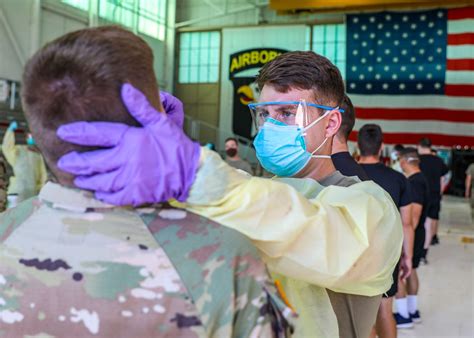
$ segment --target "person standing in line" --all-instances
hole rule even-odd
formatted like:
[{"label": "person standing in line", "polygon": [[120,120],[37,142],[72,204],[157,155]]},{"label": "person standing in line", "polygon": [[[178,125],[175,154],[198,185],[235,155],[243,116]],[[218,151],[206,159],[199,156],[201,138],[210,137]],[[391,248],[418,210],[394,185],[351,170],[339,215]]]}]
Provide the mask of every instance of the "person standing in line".
[{"label": "person standing in line", "polygon": [[45,164],[42,155],[38,150],[31,134],[27,134],[27,145],[17,145],[15,139],[15,132],[18,128],[18,123],[14,120],[9,126],[4,136],[2,146],[2,151],[7,161],[11,166],[13,170],[14,176],[10,177],[8,192],[9,200],[15,203],[8,207],[14,206],[14,204],[19,203],[38,194],[40,190],[47,180],[47,173]]},{"label": "person standing in line", "polygon": [[[380,162],[380,159],[383,148],[383,134],[380,126],[373,124],[366,124],[359,130],[358,139],[358,146],[361,152],[361,157],[359,162],[369,178],[378,184],[389,193],[400,212],[402,221],[404,237],[402,258],[400,262],[401,268],[401,278],[405,279],[410,275],[412,267],[413,247],[413,239],[414,235],[412,223],[411,209],[410,205],[412,201],[410,189],[408,181],[404,175],[386,166]],[[393,298],[397,292],[399,273],[399,265],[394,269],[393,276],[393,283],[391,287],[383,296],[382,302],[378,312],[375,328],[375,331],[371,334],[375,337],[375,333],[381,338],[389,338],[396,337],[396,322],[392,312],[393,302]]]},{"label": "person standing in line", "polygon": [[417,271],[424,250],[425,234],[425,230],[424,226],[429,204],[429,190],[427,181],[420,169],[419,164],[420,163],[419,156],[415,148],[406,148],[400,152],[400,165],[409,181],[412,195],[412,223],[415,227],[415,234],[412,267],[412,272],[404,284],[400,279],[398,290],[396,297],[396,305],[397,311],[396,316],[398,328],[406,328],[414,325],[405,319],[411,319],[412,323],[421,323],[421,317],[418,308],[418,303],[419,281]]},{"label": "person standing in line", "polygon": [[391,154],[390,153],[391,163],[391,168],[401,173],[403,173],[402,169],[400,165],[400,153],[404,148],[404,146],[400,144],[396,144],[393,148]]},{"label": "person standing in line", "polygon": [[441,206],[442,191],[441,190],[441,183],[442,177],[448,173],[449,169],[440,157],[432,154],[432,141],[428,138],[422,138],[419,142],[417,149],[420,156],[420,168],[428,181],[430,192],[430,204],[425,225],[426,233],[425,246],[424,244],[425,253],[424,258],[426,261],[426,254],[430,244],[439,244],[439,239],[437,235],[438,231],[439,217]]},{"label": "person standing in line", "polygon": [[470,199],[471,213],[471,219],[473,219],[474,213],[474,195],[473,190],[474,167],[474,163],[471,163],[468,167],[466,171],[465,188],[465,197],[466,199]]},{"label": "person standing in line", "polygon": [[[168,123],[167,118],[146,103],[142,93],[136,90],[128,107],[139,107],[139,114],[151,121],[120,135],[118,146],[89,153],[65,155],[59,162],[60,168],[77,175],[75,183],[89,190],[95,190],[99,199],[110,197],[113,204],[134,204],[167,201],[171,198],[186,202],[182,207],[213,219],[246,234],[260,250],[270,270],[278,277],[289,301],[300,314],[295,334],[304,337],[367,337],[374,323],[382,294],[391,286],[393,269],[399,260],[403,242],[400,215],[390,196],[379,186],[371,181],[362,182],[344,176],[334,168],[331,158],[332,141],[340,126],[342,110],[338,108],[344,97],[344,86],[339,71],[329,60],[312,52],[288,52],[263,67],[258,78],[262,94],[251,110],[260,128],[254,143],[259,160],[266,169],[279,177],[269,180],[246,175],[224,163],[217,155],[204,148],[200,149],[199,162],[184,161],[191,150],[183,132],[176,128],[170,134],[162,135],[157,127]],[[103,126],[100,122],[76,122],[57,131],[63,140],[102,146],[109,141],[101,138]],[[99,153],[119,160],[117,172],[103,176],[105,165],[87,160]],[[137,144],[147,148],[145,152],[130,152]],[[107,126],[107,136],[115,137],[118,133]],[[176,180],[168,185],[161,180],[173,176]],[[175,161],[155,161],[155,158],[170,157]],[[137,175],[145,170],[161,175]],[[124,181],[115,175],[124,172],[128,173]],[[115,182],[111,188],[109,178]]]},{"label": "person standing in line", "polygon": [[350,99],[346,94],[340,107],[345,111],[341,114],[342,118],[340,128],[333,140],[331,159],[336,169],[344,175],[349,177],[356,176],[362,181],[369,180],[368,176],[359,164],[354,159],[349,152],[347,141],[355,123],[355,110]]},{"label": "person standing in line", "polygon": [[253,171],[249,163],[241,158],[239,155],[239,146],[237,138],[230,137],[225,140],[226,161],[229,165],[233,167],[244,171],[252,175],[253,175]]}]

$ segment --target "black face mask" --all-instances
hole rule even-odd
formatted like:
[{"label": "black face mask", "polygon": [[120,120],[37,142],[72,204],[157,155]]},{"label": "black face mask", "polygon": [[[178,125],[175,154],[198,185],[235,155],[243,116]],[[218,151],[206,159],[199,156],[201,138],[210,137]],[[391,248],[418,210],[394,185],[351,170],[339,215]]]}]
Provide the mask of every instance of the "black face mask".
[{"label": "black face mask", "polygon": [[235,148],[230,148],[226,150],[226,152],[227,156],[232,157],[236,156],[237,154],[237,149]]}]

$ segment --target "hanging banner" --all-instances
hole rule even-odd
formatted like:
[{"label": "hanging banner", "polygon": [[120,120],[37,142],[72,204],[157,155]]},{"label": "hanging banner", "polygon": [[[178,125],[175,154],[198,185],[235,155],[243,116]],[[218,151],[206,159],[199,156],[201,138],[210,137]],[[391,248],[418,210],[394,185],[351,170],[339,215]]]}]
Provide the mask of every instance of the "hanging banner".
[{"label": "hanging banner", "polygon": [[309,27],[300,25],[296,26],[223,29],[222,35],[221,86],[220,128],[230,135],[236,135],[250,139],[252,139],[256,131],[252,129],[252,120],[247,105],[258,100],[259,92],[258,87],[255,82],[255,78],[260,68],[282,53],[292,50],[304,50],[309,36]]},{"label": "hanging banner", "polygon": [[233,85],[233,103],[232,132],[237,135],[250,139],[252,138],[252,119],[247,105],[258,100],[259,93],[257,84],[255,82],[255,76],[239,76],[239,74],[245,74],[245,71],[252,69],[259,69],[264,65],[288,50],[281,49],[268,49],[260,48],[258,49],[249,49],[235,53],[230,56],[230,63],[229,78]]}]

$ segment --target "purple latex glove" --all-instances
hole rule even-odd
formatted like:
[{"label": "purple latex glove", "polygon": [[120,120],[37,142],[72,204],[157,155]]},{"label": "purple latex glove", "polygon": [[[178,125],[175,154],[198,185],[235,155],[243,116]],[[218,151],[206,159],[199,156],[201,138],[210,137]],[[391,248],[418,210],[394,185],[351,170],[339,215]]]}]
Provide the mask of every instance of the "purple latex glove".
[{"label": "purple latex glove", "polygon": [[121,91],[122,99],[129,112],[144,127],[138,128],[119,123],[101,122],[77,122],[61,126],[56,134],[65,141],[80,145],[106,147],[110,148],[81,153],[72,152],[63,156],[57,164],[60,169],[77,176],[74,182],[77,187],[95,191],[96,198],[105,202],[116,205],[138,205],[161,202],[174,198],[180,201],[185,201],[195,177],[199,162],[200,144],[192,142],[176,124],[164,114],[155,110],[141,92],[129,84],[124,84]]},{"label": "purple latex glove", "polygon": [[181,128],[183,128],[184,120],[184,111],[182,102],[180,100],[169,93],[168,92],[160,91],[160,99],[169,119],[170,119],[177,125]]}]

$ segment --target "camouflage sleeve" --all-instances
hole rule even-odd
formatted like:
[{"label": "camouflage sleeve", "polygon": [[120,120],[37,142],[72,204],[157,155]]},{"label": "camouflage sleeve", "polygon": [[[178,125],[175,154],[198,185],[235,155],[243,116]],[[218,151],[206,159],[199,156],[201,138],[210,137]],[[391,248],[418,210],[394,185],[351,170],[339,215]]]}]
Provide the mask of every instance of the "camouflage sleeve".
[{"label": "camouflage sleeve", "polygon": [[246,237],[235,231],[192,213],[179,210],[168,209],[168,213],[173,211],[183,216],[173,218],[172,223],[162,217],[163,213],[145,215],[143,219],[150,231],[169,257],[187,288],[198,310],[201,314],[200,318],[209,337],[288,337],[292,329],[292,319],[295,315],[280,298],[256,249]]}]

